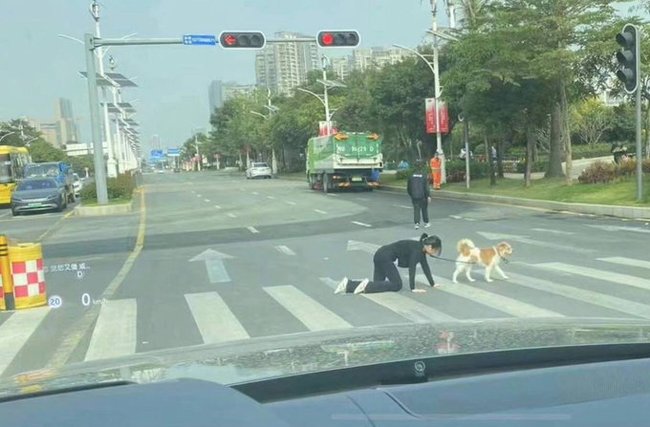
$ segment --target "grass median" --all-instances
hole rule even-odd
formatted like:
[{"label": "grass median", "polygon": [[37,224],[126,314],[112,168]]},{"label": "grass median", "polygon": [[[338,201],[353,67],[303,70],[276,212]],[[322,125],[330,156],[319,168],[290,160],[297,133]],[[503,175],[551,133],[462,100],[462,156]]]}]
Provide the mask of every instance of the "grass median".
[{"label": "grass median", "polygon": [[[516,179],[499,179],[496,186],[490,186],[489,179],[471,180],[470,189],[465,189],[465,182],[444,184],[442,190],[466,193],[473,193],[563,202],[611,205],[640,206],[650,207],[650,178],[646,177],[644,181],[644,202],[640,203],[636,201],[636,179],[632,177],[611,183],[603,184],[582,184],[578,183],[568,186],[563,178],[556,178],[533,180],[530,187],[526,188],[522,180]],[[381,180],[382,185],[406,187],[406,179],[397,179],[395,175],[382,175]]]}]

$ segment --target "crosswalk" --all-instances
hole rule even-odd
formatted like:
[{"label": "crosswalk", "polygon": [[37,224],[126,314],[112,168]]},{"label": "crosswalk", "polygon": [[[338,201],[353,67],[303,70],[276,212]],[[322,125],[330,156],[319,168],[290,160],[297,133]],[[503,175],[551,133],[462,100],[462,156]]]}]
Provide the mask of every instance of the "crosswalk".
[{"label": "crosswalk", "polygon": [[[245,312],[246,300],[230,288],[218,288],[205,292],[190,292],[174,296],[182,306],[177,313],[187,312],[192,333],[201,339],[195,344],[210,344],[249,339],[259,335],[251,332],[250,322],[255,321],[258,325],[278,319],[269,314],[273,309],[285,312],[283,319],[293,322],[291,330],[316,331],[359,328],[359,313],[372,324],[394,323],[396,317],[404,323],[428,323],[507,318],[609,317],[650,319],[650,261],[619,256],[588,259],[578,265],[559,261],[535,263],[512,263],[506,268],[509,280],[485,283],[478,270],[475,275],[477,282],[452,284],[449,279],[436,275],[436,281],[440,286],[421,294],[408,292],[408,280],[402,292],[355,295],[334,295],[333,291],[341,277],[313,277],[298,283],[273,283],[259,287],[256,297],[263,300],[262,306],[269,307],[269,312]],[[141,318],[148,310],[140,309],[148,302],[135,298],[107,300],[101,307],[89,339],[83,343],[82,359],[87,361],[131,355],[143,350],[141,343],[151,341],[152,337],[142,336],[138,324],[149,320]],[[47,307],[4,314],[0,318],[0,375],[10,371],[21,350],[55,310]],[[287,246],[277,246],[277,253],[294,258],[299,256]],[[416,281],[418,287],[427,289],[425,276],[418,274]],[[484,312],[475,309],[483,306]]]}]

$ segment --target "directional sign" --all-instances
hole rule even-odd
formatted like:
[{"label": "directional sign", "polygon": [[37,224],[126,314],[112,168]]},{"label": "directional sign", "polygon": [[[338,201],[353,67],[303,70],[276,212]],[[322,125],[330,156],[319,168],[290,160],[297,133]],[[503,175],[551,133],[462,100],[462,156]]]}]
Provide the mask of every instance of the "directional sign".
[{"label": "directional sign", "polygon": [[217,40],[215,35],[183,35],[183,45],[217,45]]},{"label": "directional sign", "polygon": [[180,155],[180,149],[178,148],[171,148],[167,149],[167,156],[170,157],[179,157]]}]

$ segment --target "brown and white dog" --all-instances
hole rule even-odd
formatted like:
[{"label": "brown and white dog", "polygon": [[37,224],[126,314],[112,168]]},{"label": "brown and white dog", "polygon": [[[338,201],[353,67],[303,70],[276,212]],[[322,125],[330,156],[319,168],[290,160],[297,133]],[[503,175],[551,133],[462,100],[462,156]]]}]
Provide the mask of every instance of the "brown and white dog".
[{"label": "brown and white dog", "polygon": [[476,281],[471,276],[472,265],[477,264],[485,267],[485,281],[492,282],[491,276],[492,270],[496,270],[503,280],[508,278],[499,266],[500,261],[513,253],[512,247],[507,242],[502,242],[490,248],[478,248],[470,239],[462,239],[457,244],[458,257],[452,281],[457,284],[457,276],[464,271],[467,278],[470,282]]}]

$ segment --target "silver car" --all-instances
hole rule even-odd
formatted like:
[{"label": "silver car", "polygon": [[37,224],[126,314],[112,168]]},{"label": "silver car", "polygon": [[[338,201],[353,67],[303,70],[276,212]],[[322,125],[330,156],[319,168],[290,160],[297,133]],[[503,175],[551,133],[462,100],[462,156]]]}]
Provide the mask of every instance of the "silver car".
[{"label": "silver car", "polygon": [[29,178],[21,181],[16,187],[11,198],[11,211],[14,216],[24,212],[33,211],[55,210],[59,212],[67,208],[67,200],[64,187],[58,184],[56,180],[52,178]]},{"label": "silver car", "polygon": [[253,162],[250,167],[246,171],[246,175],[247,179],[258,178],[266,178],[270,179],[272,176],[272,171],[268,164],[264,162]]}]

